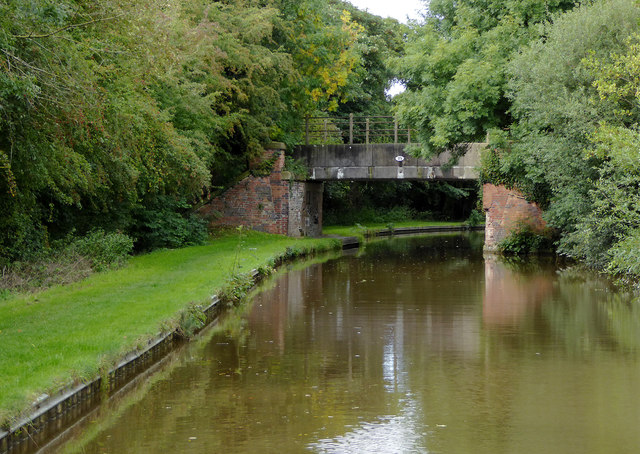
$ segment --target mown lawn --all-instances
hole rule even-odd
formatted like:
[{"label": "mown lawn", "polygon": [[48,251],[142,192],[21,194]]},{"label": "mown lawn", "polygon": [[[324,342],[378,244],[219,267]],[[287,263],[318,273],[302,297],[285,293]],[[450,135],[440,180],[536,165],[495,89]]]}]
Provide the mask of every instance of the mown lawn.
[{"label": "mown lawn", "polygon": [[320,239],[296,239],[247,231],[240,235],[236,232],[225,234],[201,246],[172,250],[162,250],[132,258],[126,266],[118,270],[99,273],[71,285],[54,287],[38,293],[14,295],[0,300],[0,423],[16,416],[44,392],[52,391],[75,380],[95,377],[100,367],[112,365],[117,359],[166,327],[172,325],[178,313],[192,302],[204,303],[227,283],[233,273],[243,273],[267,264],[288,249],[329,249],[337,246],[336,240]]}]

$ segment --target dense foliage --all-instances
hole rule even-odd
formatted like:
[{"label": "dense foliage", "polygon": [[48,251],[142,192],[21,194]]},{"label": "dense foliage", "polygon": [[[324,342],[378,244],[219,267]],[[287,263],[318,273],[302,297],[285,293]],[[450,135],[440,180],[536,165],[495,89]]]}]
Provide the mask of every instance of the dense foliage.
[{"label": "dense foliage", "polygon": [[418,140],[422,145],[423,154],[430,155],[464,142],[483,141],[489,128],[509,126],[511,120],[508,100],[505,95],[507,80],[506,65],[522,46],[541,34],[539,24],[548,19],[554,11],[562,11],[572,7],[577,2],[569,0],[431,0],[425,23],[414,27],[408,38],[405,56],[396,60],[395,68],[407,87],[406,92],[399,96],[397,109],[400,117],[418,131]]},{"label": "dense foliage", "polygon": [[[405,26],[361,12],[342,0],[188,0],[170,3],[163,0],[27,0],[0,1],[0,265],[47,256],[56,240],[96,232],[128,234],[139,250],[199,243],[206,234],[203,222],[193,215],[193,207],[206,201],[213,191],[233,182],[269,141],[298,142],[303,117],[314,114],[389,113],[385,90],[396,75],[408,88],[397,100],[396,109],[402,120],[416,128],[426,155],[465,141],[480,141],[490,132],[492,153],[483,158],[482,180],[516,187],[543,207],[548,224],[560,232],[559,251],[618,274],[637,274],[640,172],[639,161],[640,9],[634,0],[480,0],[431,0],[424,22]],[[353,194],[383,205],[386,192],[351,186],[329,188],[327,199],[336,203],[335,213],[352,211]],[[413,185],[409,190],[393,187],[391,199],[436,198],[444,195],[441,187],[427,189]],[[442,209],[409,204],[404,204],[412,213]]]},{"label": "dense foliage", "polygon": [[359,36],[356,46],[361,57],[361,66],[356,68],[357,76],[353,79],[356,83],[348,87],[349,97],[336,108],[335,115],[344,116],[352,113],[356,115],[392,115],[392,105],[387,98],[386,93],[391,81],[397,77],[396,72],[389,66],[389,60],[403,55],[405,43],[404,37],[407,30],[406,25],[400,24],[390,18],[382,18],[359,10],[347,3],[342,3],[343,7],[349,11],[353,20],[362,26],[362,32]]},{"label": "dense foliage", "polygon": [[639,209],[637,205],[638,189],[638,137],[634,125],[638,122],[637,95],[640,85],[634,61],[638,56],[635,36],[640,18],[640,9],[635,2],[627,0],[609,0],[586,4],[558,18],[545,28],[545,39],[534,42],[520,53],[509,65],[509,94],[515,119],[507,138],[511,143],[500,156],[501,168],[528,197],[539,202],[546,208],[546,220],[563,233],[559,246],[561,252],[579,258],[596,267],[606,268],[619,247],[611,249],[640,226]]},{"label": "dense foliage", "polygon": [[[491,152],[483,156],[481,180],[520,189],[529,200],[538,202],[545,211],[545,219],[559,234],[557,247],[561,253],[581,259],[590,265],[616,274],[640,276],[638,242],[640,235],[640,151],[640,75],[640,8],[634,0],[549,1],[529,0],[494,1],[490,0],[433,0],[424,24],[415,25],[409,37],[405,56],[394,63],[408,86],[407,92],[398,99],[398,113],[417,128],[426,154],[466,141],[481,140],[489,132]],[[519,248],[525,243],[515,235],[510,241]]]},{"label": "dense foliage", "polygon": [[[54,240],[76,230],[81,235],[95,228],[123,232],[135,237],[138,249],[189,244],[202,237],[202,225],[191,214],[192,205],[207,198],[212,188],[223,187],[247,169],[247,162],[272,140],[294,143],[305,114],[334,110],[353,99],[374,103],[389,79],[381,62],[395,22],[379,21],[364,13],[356,12],[363,25],[353,19],[350,4],[315,0],[187,0],[175,3],[158,0],[100,0],[92,3],[79,0],[7,0],[0,3],[0,263],[37,256]],[[377,70],[374,92],[361,89],[368,74],[366,65]]]}]

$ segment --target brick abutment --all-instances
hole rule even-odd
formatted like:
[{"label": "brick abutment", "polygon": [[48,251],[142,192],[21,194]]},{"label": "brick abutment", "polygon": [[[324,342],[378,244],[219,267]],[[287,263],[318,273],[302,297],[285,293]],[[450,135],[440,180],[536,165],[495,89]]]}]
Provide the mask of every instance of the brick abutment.
[{"label": "brick abutment", "polygon": [[483,185],[483,206],[486,218],[485,225],[485,250],[491,252],[498,250],[498,245],[512,233],[526,226],[534,231],[541,232],[546,228],[546,224],[542,217],[542,211],[538,205],[527,201],[519,191],[487,183]]},{"label": "brick abutment", "polygon": [[244,226],[261,232],[286,235],[293,237],[307,236],[316,237],[322,234],[322,203],[323,183],[319,182],[295,181],[288,172],[284,171],[284,144],[272,144],[266,151],[262,158],[253,162],[248,175],[208,204],[201,208],[200,213],[210,220],[211,226]]}]

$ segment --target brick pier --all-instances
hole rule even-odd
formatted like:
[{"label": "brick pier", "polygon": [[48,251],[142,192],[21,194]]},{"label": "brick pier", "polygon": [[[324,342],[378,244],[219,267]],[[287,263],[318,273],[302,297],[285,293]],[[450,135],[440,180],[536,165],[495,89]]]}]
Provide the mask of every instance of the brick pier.
[{"label": "brick pier", "polygon": [[[284,144],[275,143],[268,146],[262,158],[252,163],[250,174],[208,204],[201,208],[200,213],[211,220],[212,226],[244,226],[259,231],[296,237],[303,236],[320,236],[322,232],[322,204],[323,182],[294,181],[288,171],[284,171]],[[271,164],[266,172],[260,168],[265,163]]]},{"label": "brick pier", "polygon": [[527,225],[535,231],[542,231],[546,225],[542,217],[542,212],[537,204],[528,202],[518,190],[508,189],[504,186],[498,186],[491,184],[483,184],[483,207],[486,215],[485,234],[485,251],[496,251],[499,243],[523,225]]}]

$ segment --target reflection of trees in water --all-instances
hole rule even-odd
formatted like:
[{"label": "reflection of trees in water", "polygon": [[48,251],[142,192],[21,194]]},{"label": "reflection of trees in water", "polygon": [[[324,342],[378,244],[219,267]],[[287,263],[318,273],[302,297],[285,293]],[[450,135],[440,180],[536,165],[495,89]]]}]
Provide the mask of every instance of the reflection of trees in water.
[{"label": "reflection of trees in water", "polygon": [[556,267],[560,266],[566,262],[566,259],[560,257],[548,255],[509,256],[501,256],[489,254],[485,257],[485,261],[498,261],[502,267],[519,274],[546,273],[546,274],[555,272]]},{"label": "reflection of trees in water", "polygon": [[590,273],[581,272],[574,269],[558,275],[558,294],[555,305],[545,308],[544,314],[554,335],[563,339],[568,352],[579,354],[602,350],[622,349],[636,351],[640,349],[640,310],[637,305],[638,301],[633,296],[613,287],[610,281]]},{"label": "reflection of trees in water", "polygon": [[[337,426],[320,436],[322,448],[327,450],[358,446],[367,437],[383,442],[378,448],[383,451],[386,445],[395,453],[399,446],[389,434],[405,430],[405,447],[411,445],[410,450],[424,442],[427,431],[424,426],[420,400],[412,396],[408,373],[424,357],[457,354],[473,358],[479,353],[479,331],[476,310],[482,294],[482,263],[468,258],[468,247],[453,247],[446,255],[456,257],[450,260],[441,259],[441,239],[425,246],[418,241],[408,245],[394,240],[375,243],[375,254],[369,248],[366,255],[358,259],[347,257],[318,266],[314,275],[303,277],[304,286],[282,281],[281,285],[289,288],[288,297],[277,292],[261,295],[262,301],[269,301],[269,310],[287,314],[284,354],[270,361],[282,361],[281,370],[299,369],[305,364],[305,372],[329,401],[323,412],[353,414],[352,405],[358,405],[356,411],[362,418],[350,423],[355,425],[352,431]],[[282,326],[280,322],[274,322],[269,329],[271,338],[276,339],[275,326]],[[276,347],[258,342],[255,347],[262,350]],[[286,311],[274,308],[273,304],[290,306]],[[305,307],[302,311],[293,310],[292,306]]]},{"label": "reflection of trees in water", "polygon": [[620,348],[627,350],[640,350],[640,310],[630,296],[616,291],[608,280],[573,266],[557,272],[554,258],[542,258],[521,262],[488,255],[485,259],[485,295],[483,305],[483,323],[493,336],[492,341],[518,350],[526,346],[539,350],[551,344],[563,344],[566,354],[579,355],[596,351]]},{"label": "reflection of trees in water", "polygon": [[640,350],[640,301],[636,298],[631,298],[630,295],[623,295],[613,294],[608,296],[607,300],[599,305],[601,311],[606,318],[607,326],[610,334],[617,342],[619,346],[625,350],[634,351]]}]

